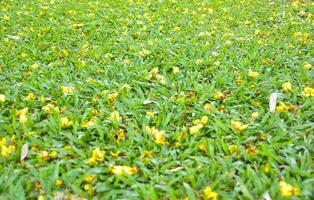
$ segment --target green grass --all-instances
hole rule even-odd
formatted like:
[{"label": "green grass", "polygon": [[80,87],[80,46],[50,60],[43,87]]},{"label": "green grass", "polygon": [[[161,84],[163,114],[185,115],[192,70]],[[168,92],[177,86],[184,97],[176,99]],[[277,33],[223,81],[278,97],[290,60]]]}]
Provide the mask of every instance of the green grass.
[{"label": "green grass", "polygon": [[[280,181],[284,181],[301,192],[292,199],[312,199],[314,195],[313,156],[314,109],[313,96],[313,47],[313,2],[306,1],[227,0],[223,1],[137,0],[101,0],[97,1],[73,0],[0,0],[0,95],[0,153],[0,199],[52,199],[57,195],[70,195],[90,199],[207,199],[203,191],[207,187],[218,193],[218,199],[261,199],[266,193],[273,199],[286,199],[280,188]],[[268,112],[269,96],[274,92],[282,93],[278,101],[284,102],[274,113]],[[115,175],[112,166],[128,166],[135,170],[135,174]],[[93,165],[87,163],[96,147],[105,152],[104,160],[100,155]],[[21,150],[24,143],[29,145],[27,157],[21,161]],[[196,120],[208,117],[194,134],[190,128],[201,123]],[[121,119],[110,119],[110,114],[116,110]],[[65,85],[74,91],[64,95],[62,89]],[[282,83],[291,82],[292,88],[283,90]],[[147,127],[156,127],[159,132],[151,134]],[[49,114],[44,110],[48,104],[53,106]],[[90,120],[95,124],[87,128],[83,125]],[[87,182],[85,176],[93,176],[95,180]],[[243,127],[231,126],[238,120]],[[59,120],[68,118],[63,127]],[[28,107],[27,113],[17,112]],[[211,109],[203,109],[207,102]],[[253,71],[258,73],[256,77],[251,76]]]}]

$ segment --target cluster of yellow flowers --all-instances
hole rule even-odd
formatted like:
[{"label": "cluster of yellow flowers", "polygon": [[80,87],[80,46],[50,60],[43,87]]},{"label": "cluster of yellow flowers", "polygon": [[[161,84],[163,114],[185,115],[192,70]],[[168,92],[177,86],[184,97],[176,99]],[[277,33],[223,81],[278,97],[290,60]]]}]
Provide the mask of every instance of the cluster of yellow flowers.
[{"label": "cluster of yellow flowers", "polygon": [[200,132],[200,130],[205,126],[203,125],[207,125],[208,123],[208,117],[206,116],[204,116],[200,119],[194,120],[193,122],[194,126],[190,127],[189,130],[190,134],[196,134]]},{"label": "cluster of yellow flowers", "polygon": [[114,174],[119,176],[128,175],[133,175],[137,173],[138,171],[137,167],[121,166],[110,165],[109,167],[109,171]]},{"label": "cluster of yellow flowers", "polygon": [[282,196],[287,197],[296,196],[300,194],[300,192],[299,188],[293,187],[293,186],[289,184],[284,181],[280,181],[280,191],[282,195]]},{"label": "cluster of yellow flowers", "polygon": [[73,121],[71,120],[67,117],[62,117],[60,120],[60,124],[62,128],[68,128],[72,126],[73,125]]},{"label": "cluster of yellow flowers", "polygon": [[279,102],[279,104],[280,105],[276,106],[276,111],[280,113],[290,111],[290,112],[294,112],[296,109],[297,108],[293,105],[290,105],[286,104],[283,102]]},{"label": "cluster of yellow flowers", "polygon": [[11,139],[10,144],[7,143],[6,138],[4,138],[4,137],[0,139],[1,155],[5,157],[7,157],[12,153],[14,152],[16,148],[15,144],[16,140],[15,142],[15,136],[12,136]]},{"label": "cluster of yellow flowers", "polygon": [[213,191],[210,187],[206,187],[203,191],[204,195],[204,198],[208,200],[218,200],[218,193]]},{"label": "cluster of yellow flowers", "polygon": [[[166,84],[166,80],[165,80],[164,76],[159,73],[159,68],[155,67],[157,68],[154,68],[151,70],[146,78],[147,79],[151,81],[156,81],[163,85]],[[179,69],[175,69],[176,72]]]},{"label": "cluster of yellow flowers", "polygon": [[155,128],[156,127],[151,127],[147,126],[146,128],[147,132],[148,132],[152,135],[155,142],[155,143],[160,144],[167,144],[167,142],[165,136],[165,131],[160,131]]},{"label": "cluster of yellow flowers", "polygon": [[20,123],[25,124],[27,123],[28,119],[26,115],[28,112],[28,108],[26,108],[28,107],[24,108],[16,112],[16,116],[20,117],[19,118]]},{"label": "cluster of yellow flowers", "polygon": [[105,155],[105,151],[102,150],[98,147],[96,148],[92,151],[92,157],[88,159],[90,160],[87,161],[87,164],[92,165],[97,164],[99,162],[103,162],[104,160]]},{"label": "cluster of yellow flowers", "polygon": [[239,121],[231,121],[231,125],[233,129],[237,132],[240,132],[244,130],[249,126],[247,125],[246,125]]}]

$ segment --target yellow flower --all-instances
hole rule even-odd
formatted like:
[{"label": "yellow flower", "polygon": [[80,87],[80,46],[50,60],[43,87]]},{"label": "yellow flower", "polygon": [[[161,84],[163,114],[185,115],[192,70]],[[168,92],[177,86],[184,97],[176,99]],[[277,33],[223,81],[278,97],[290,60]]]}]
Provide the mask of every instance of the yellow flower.
[{"label": "yellow flower", "polygon": [[155,143],[160,144],[166,144],[167,142],[165,136],[165,131],[159,131],[154,127],[148,127],[147,125],[146,130],[153,136]]},{"label": "yellow flower", "polygon": [[179,67],[173,67],[172,70],[173,74],[176,74],[180,72],[180,71]]},{"label": "yellow flower", "polygon": [[281,103],[280,101],[278,106],[276,106],[276,111],[281,113],[284,112],[288,111],[289,107],[289,106],[282,102]]},{"label": "yellow flower", "polygon": [[92,184],[93,183],[95,182],[96,178],[97,177],[92,176],[88,175],[90,176],[85,176],[84,180],[88,183]]},{"label": "yellow flower", "polygon": [[19,118],[20,123],[25,124],[27,123],[28,119],[24,114],[22,115],[20,115]]},{"label": "yellow flower", "polygon": [[7,144],[6,139],[3,137],[0,141],[0,146],[5,145]]},{"label": "yellow flower", "polygon": [[36,98],[36,97],[33,93],[29,93],[25,98],[26,101],[31,102],[35,100]]},{"label": "yellow flower", "polygon": [[197,125],[190,127],[189,130],[190,134],[196,134],[200,132],[200,131],[203,127],[203,125],[201,124],[197,124]]},{"label": "yellow flower", "polygon": [[57,179],[55,183],[56,186],[60,186],[63,185],[63,181],[59,179]]},{"label": "yellow flower", "polygon": [[92,118],[91,120],[85,121],[83,123],[82,127],[87,128],[89,128],[96,125],[97,123],[96,118]]},{"label": "yellow flower", "polygon": [[49,157],[55,157],[59,154],[58,153],[57,151],[53,151],[49,153]]},{"label": "yellow flower", "polygon": [[148,117],[154,117],[155,113],[152,111],[147,111],[146,114]]},{"label": "yellow flower", "polygon": [[231,121],[231,126],[237,131],[242,131],[248,127],[248,126],[239,121]]},{"label": "yellow flower", "polygon": [[270,167],[269,164],[265,164],[263,168],[263,170],[266,174],[267,173],[270,171]]},{"label": "yellow flower", "polygon": [[116,92],[114,92],[109,95],[108,96],[108,100],[112,102],[115,101],[119,94]]},{"label": "yellow flower", "polygon": [[303,67],[308,70],[312,68],[312,65],[310,63],[304,62],[304,63]]},{"label": "yellow flower", "polygon": [[286,82],[282,84],[282,87],[283,91],[288,92],[292,90],[292,86],[290,82]]},{"label": "yellow flower", "polygon": [[0,94],[0,103],[4,103],[6,100],[6,98],[4,94]]},{"label": "yellow flower", "polygon": [[119,114],[119,112],[115,111],[113,112],[109,115],[108,120],[112,122],[117,122],[122,121],[122,118]]},{"label": "yellow flower", "polygon": [[92,156],[88,161],[87,163],[92,165],[93,164],[97,164],[95,163],[104,161],[105,151],[99,149],[101,148],[98,147],[96,148],[92,151]]},{"label": "yellow flower", "polygon": [[49,103],[50,104],[46,104],[48,105],[42,107],[42,110],[47,113],[50,114],[55,113],[59,113],[60,111],[58,107],[53,105]]},{"label": "yellow flower", "polygon": [[15,146],[13,145],[5,146],[7,145],[1,145],[1,155],[5,157],[7,157],[12,153],[15,151]]},{"label": "yellow flower", "polygon": [[196,65],[200,65],[204,62],[203,61],[202,59],[198,59],[195,61]]},{"label": "yellow flower", "polygon": [[31,64],[31,68],[34,70],[37,70],[39,67],[40,66],[36,63],[32,65]]},{"label": "yellow flower", "polygon": [[212,107],[211,103],[205,103],[204,105],[204,109],[209,112],[210,112]]},{"label": "yellow flower", "polygon": [[248,72],[248,76],[251,78],[254,78],[258,76],[258,72],[252,71],[251,70]]},{"label": "yellow flower", "polygon": [[116,140],[117,143],[119,144],[121,140],[125,137],[125,131],[124,130],[120,128],[117,133]]},{"label": "yellow flower", "polygon": [[259,113],[257,112],[253,112],[251,115],[252,118],[257,118],[259,115]]},{"label": "yellow flower", "polygon": [[201,119],[201,124],[204,125],[208,124],[208,117],[207,116],[203,116]]},{"label": "yellow flower", "polygon": [[219,100],[219,99],[222,100],[226,98],[226,95],[220,91],[218,91],[214,94],[213,98],[214,96],[214,99]]},{"label": "yellow flower", "polygon": [[125,175],[133,175],[137,173],[138,171],[137,167],[120,166],[118,166],[110,165],[109,168],[110,172],[116,175],[122,176]]},{"label": "yellow flower", "polygon": [[232,154],[239,151],[239,147],[236,145],[230,145],[228,148],[228,149],[230,153],[231,154]]},{"label": "yellow flower", "polygon": [[314,89],[310,87],[304,87],[304,89],[302,93],[303,96],[308,97],[314,97]]},{"label": "yellow flower", "polygon": [[205,199],[212,200],[218,200],[218,193],[213,191],[212,190],[210,187],[206,187],[203,191]]},{"label": "yellow flower", "polygon": [[65,95],[72,94],[73,94],[74,88],[70,86],[61,86],[62,93]]},{"label": "yellow flower", "polygon": [[199,144],[198,147],[201,151],[206,152],[206,146],[203,144]]},{"label": "yellow flower", "polygon": [[24,115],[28,112],[28,108],[26,108],[28,107],[24,108],[16,112],[16,115],[19,116]]},{"label": "yellow flower", "polygon": [[92,195],[94,192],[94,190],[92,186],[88,184],[84,185],[84,190],[90,194],[88,195]]},{"label": "yellow flower", "polygon": [[291,185],[283,181],[280,181],[280,191],[282,195],[282,196],[287,197],[296,196],[300,194],[300,190],[298,188],[294,187]]},{"label": "yellow flower", "polygon": [[49,153],[46,151],[42,151],[38,156],[39,158],[44,160],[49,158]]},{"label": "yellow flower", "polygon": [[68,117],[62,117],[60,120],[60,124],[62,128],[68,128],[72,126],[73,125],[73,121],[71,119],[70,121]]}]

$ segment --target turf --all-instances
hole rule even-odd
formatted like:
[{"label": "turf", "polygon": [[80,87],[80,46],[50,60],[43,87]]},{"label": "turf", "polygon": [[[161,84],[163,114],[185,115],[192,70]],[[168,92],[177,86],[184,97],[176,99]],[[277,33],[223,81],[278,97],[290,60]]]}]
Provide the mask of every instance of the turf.
[{"label": "turf", "polygon": [[[314,192],[313,161],[314,104],[313,99],[313,3],[309,1],[223,0],[194,1],[164,0],[100,0],[96,1],[74,0],[0,0],[0,199],[51,199],[55,198],[118,199],[279,199],[313,199]],[[279,93],[276,112],[269,112],[269,96],[275,92]]]}]

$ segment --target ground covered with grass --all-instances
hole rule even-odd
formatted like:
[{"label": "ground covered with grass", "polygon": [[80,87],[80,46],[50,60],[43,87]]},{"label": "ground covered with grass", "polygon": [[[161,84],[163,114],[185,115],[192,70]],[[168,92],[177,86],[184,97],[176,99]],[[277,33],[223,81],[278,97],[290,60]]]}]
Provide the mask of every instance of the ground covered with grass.
[{"label": "ground covered with grass", "polygon": [[[313,3],[309,1],[228,0],[224,1],[134,0],[101,0],[97,1],[73,0],[1,0],[0,12],[0,199],[128,199],[266,199],[312,199],[314,194],[313,159],[314,106],[313,71]],[[269,111],[269,97],[273,92],[278,96],[275,111]]]}]

